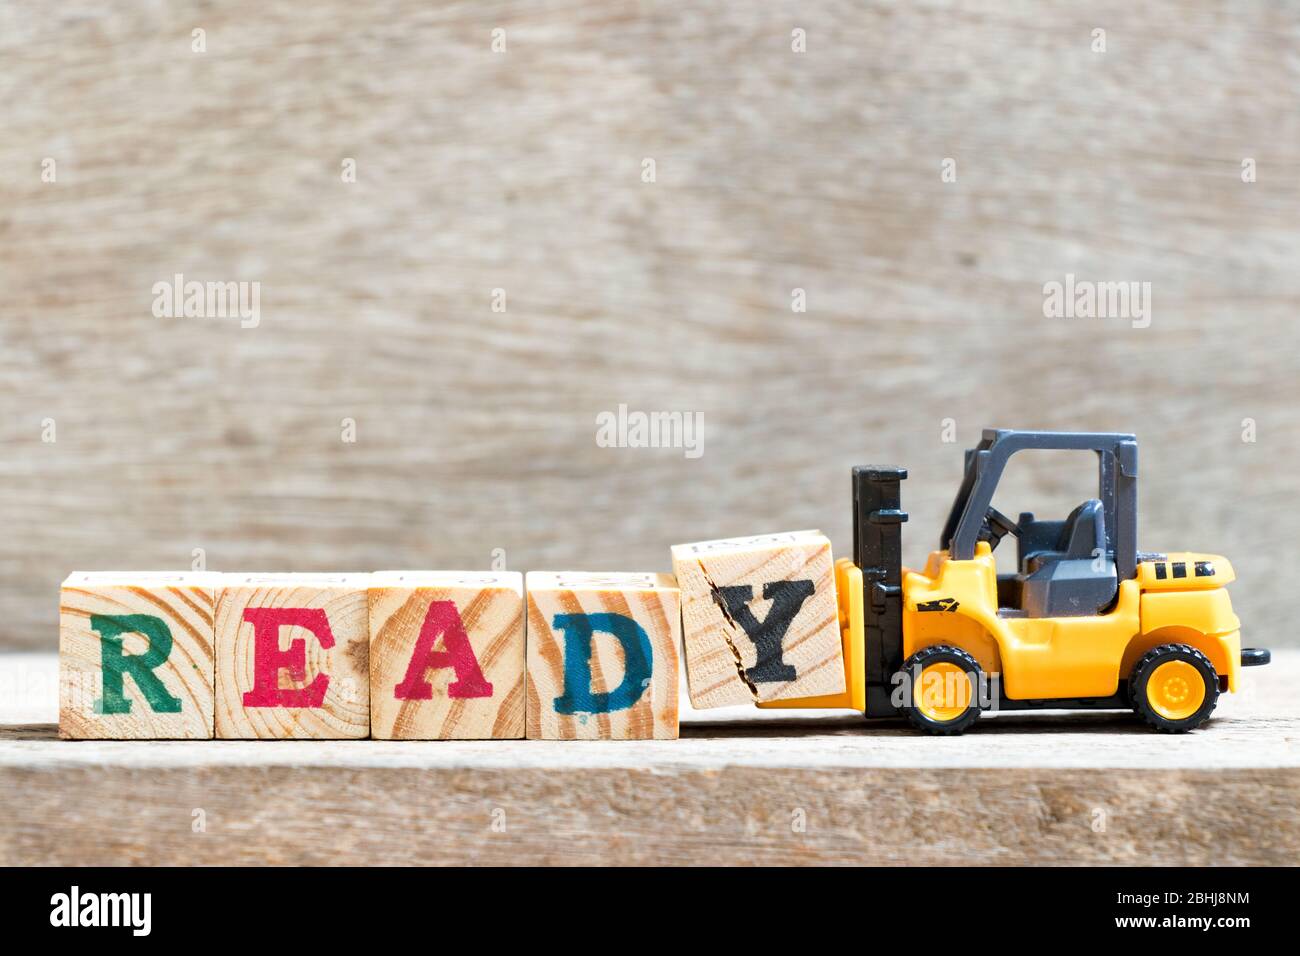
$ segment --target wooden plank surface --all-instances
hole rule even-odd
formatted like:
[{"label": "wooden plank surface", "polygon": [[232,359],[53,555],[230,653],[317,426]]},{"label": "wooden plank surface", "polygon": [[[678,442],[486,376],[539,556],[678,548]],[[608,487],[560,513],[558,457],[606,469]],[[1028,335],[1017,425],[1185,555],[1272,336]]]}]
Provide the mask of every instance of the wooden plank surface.
[{"label": "wooden plank surface", "polygon": [[680,741],[58,741],[55,736],[57,662],[49,655],[0,656],[0,863],[485,863],[694,864],[805,863],[1206,864],[1293,863],[1300,857],[1300,829],[1294,810],[1300,791],[1300,726],[1291,689],[1300,677],[1300,653],[1286,652],[1269,667],[1246,673],[1247,692],[1223,698],[1218,715],[1204,731],[1172,738],[1144,732],[1130,715],[1003,714],[957,740],[918,737],[897,723],[867,724],[852,714],[759,712],[752,707],[696,712],[683,700]]},{"label": "wooden plank surface", "polygon": [[[984,425],[1137,430],[1142,444],[1141,547],[1227,553],[1240,573],[1233,590],[1248,633],[1295,645],[1290,596],[1277,569],[1300,566],[1300,510],[1296,509],[1300,335],[1299,5],[1201,0],[1004,3],[870,0],[481,2],[232,0],[223,4],[13,0],[0,6],[0,398],[0,647],[54,650],[58,583],[73,568],[190,568],[198,548],[211,570],[322,570],[395,567],[667,569],[669,543],[821,526],[842,555],[850,546],[848,468],[874,462],[907,465],[905,559],[916,565],[935,541],[967,448]],[[1152,283],[1152,322],[1043,318],[1043,285],[1065,278]],[[153,317],[153,285],[179,273],[195,281],[260,281],[260,321]],[[596,416],[619,407],[703,414],[703,450],[598,446]],[[1026,488],[1079,503],[1064,472],[1026,462]],[[491,52],[493,29],[506,29],[507,52]],[[1256,160],[1257,181],[1242,183],[1242,159]],[[206,29],[206,53],[191,52],[194,29]],[[1242,442],[1244,418],[1257,423],[1257,442]],[[792,52],[792,30],[805,31],[806,53]]]}]

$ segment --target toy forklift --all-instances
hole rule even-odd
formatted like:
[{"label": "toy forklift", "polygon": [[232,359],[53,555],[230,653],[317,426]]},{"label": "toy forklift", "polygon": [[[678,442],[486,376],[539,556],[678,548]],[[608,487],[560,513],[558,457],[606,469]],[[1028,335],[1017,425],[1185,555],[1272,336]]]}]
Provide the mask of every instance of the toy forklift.
[{"label": "toy forklift", "polygon": [[[1133,434],[984,430],[979,446],[966,452],[964,474],[936,550],[921,571],[901,567],[900,482],[907,477],[904,468],[867,466],[853,469],[854,555],[836,562],[836,579],[848,690],[844,694],[792,702],[803,707],[851,706],[872,717],[905,715],[915,727],[932,734],[960,734],[986,711],[1032,709],[1132,709],[1156,731],[1181,734],[1207,722],[1222,691],[1236,691],[1241,667],[1268,664],[1268,650],[1240,647],[1239,624],[1225,587],[1235,577],[1231,565],[1221,556],[1192,553],[1146,553],[1137,550],[1137,443]],[[993,495],[1011,455],[1038,450],[1095,451],[1099,465],[1098,496],[1083,502],[1062,520],[1043,520],[1024,512],[1014,521],[992,506]],[[1008,534],[1017,540],[1017,573],[998,574],[993,553]]]}]

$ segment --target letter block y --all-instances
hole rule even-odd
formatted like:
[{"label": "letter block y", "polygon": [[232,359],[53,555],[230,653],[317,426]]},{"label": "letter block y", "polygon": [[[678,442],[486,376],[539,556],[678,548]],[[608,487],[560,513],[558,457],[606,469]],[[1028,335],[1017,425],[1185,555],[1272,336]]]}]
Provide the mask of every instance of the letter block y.
[{"label": "letter block y", "polygon": [[817,531],[801,531],[678,545],[672,548],[674,571],[681,589],[685,661],[691,704],[698,709],[839,694],[846,688],[830,540]]}]

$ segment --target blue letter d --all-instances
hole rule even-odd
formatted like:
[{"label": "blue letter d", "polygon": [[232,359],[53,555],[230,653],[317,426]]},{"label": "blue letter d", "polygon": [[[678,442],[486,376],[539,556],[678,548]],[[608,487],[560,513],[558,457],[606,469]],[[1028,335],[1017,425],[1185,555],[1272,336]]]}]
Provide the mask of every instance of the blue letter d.
[{"label": "blue letter d", "polygon": [[[652,674],[652,650],[647,632],[635,621],[626,615],[607,613],[585,614],[555,614],[552,623],[553,629],[564,632],[565,648],[565,683],[563,695],[554,699],[554,710],[566,716],[581,713],[607,713],[631,708],[642,696]],[[593,635],[597,632],[612,634],[622,645],[625,661],[625,673],[621,685],[607,693],[593,694],[591,690],[591,659]]]}]

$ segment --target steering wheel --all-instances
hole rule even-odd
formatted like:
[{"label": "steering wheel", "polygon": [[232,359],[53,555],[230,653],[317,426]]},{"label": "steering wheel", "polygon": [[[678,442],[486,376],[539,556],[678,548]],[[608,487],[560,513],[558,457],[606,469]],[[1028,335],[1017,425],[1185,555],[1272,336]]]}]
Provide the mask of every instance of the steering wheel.
[{"label": "steering wheel", "polygon": [[1019,525],[991,505],[986,512],[979,536],[979,540],[984,540],[989,542],[991,550],[995,550],[1005,535],[1010,533],[1018,537],[1021,532]]}]

